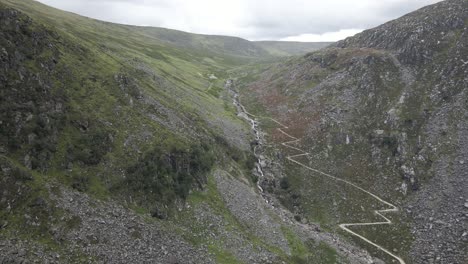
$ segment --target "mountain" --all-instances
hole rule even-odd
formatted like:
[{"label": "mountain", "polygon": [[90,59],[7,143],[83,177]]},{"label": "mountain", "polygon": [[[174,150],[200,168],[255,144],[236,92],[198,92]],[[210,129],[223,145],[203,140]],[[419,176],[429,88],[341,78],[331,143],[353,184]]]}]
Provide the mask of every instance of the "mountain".
[{"label": "mountain", "polygon": [[467,1],[449,0],[425,8],[321,49],[325,43],[253,42],[234,37],[192,34],[174,30],[113,24],[58,10],[31,0],[0,0],[0,263],[84,263],[466,263],[468,134],[467,83]]},{"label": "mountain", "polygon": [[[53,25],[55,28],[75,33],[78,32],[77,23],[79,23],[79,32],[84,33],[92,38],[97,35],[108,35],[108,41],[118,40],[120,41],[128,37],[140,40],[145,43],[173,48],[192,54],[206,55],[209,57],[216,55],[220,57],[241,60],[246,60],[250,58],[263,58],[296,55],[300,52],[304,53],[323,47],[322,43],[311,43],[289,42],[285,43],[279,42],[276,45],[284,46],[285,48],[277,48],[271,52],[268,45],[264,46],[267,42],[253,42],[240,38],[236,37],[196,34],[170,29],[153,27],[141,27],[125,25],[119,25],[82,17],[73,13],[65,12],[45,6],[39,3],[31,3],[27,1],[9,1],[15,8],[19,8],[28,15],[47,25]],[[102,32],[96,31],[96,29],[106,29]]]},{"label": "mountain", "polygon": [[263,63],[276,57],[252,42],[237,38],[197,35],[165,29],[126,26],[98,21],[48,7],[35,1],[0,0],[0,263],[40,262],[48,263],[302,263],[306,260],[329,263],[345,261],[359,263],[371,256],[348,241],[339,240],[316,225],[302,225],[272,197],[266,202],[256,183],[260,174],[254,169],[258,165],[254,150],[255,138],[248,123],[238,115],[228,83],[229,71],[253,63]]},{"label": "mountain", "polygon": [[[243,103],[253,115],[274,118],[276,122],[259,117],[260,127],[266,132],[266,141],[274,144],[264,147],[263,155],[269,156],[267,163],[272,164],[274,173],[267,173],[261,186],[281,197],[282,202],[294,213],[313,222],[320,222],[323,228],[334,230],[353,240],[387,263],[395,262],[399,256],[407,263],[467,263],[468,160],[468,47],[468,2],[463,0],[446,0],[419,10],[331,45],[325,49],[275,64],[262,65],[238,72],[238,85]],[[370,226],[344,225],[362,237],[354,235],[338,226],[344,223],[381,223]],[[390,204],[400,209],[396,213]],[[278,177],[278,171],[282,172],[284,178]],[[372,246],[364,238],[376,244]],[[382,214],[392,222],[390,225]]]}]

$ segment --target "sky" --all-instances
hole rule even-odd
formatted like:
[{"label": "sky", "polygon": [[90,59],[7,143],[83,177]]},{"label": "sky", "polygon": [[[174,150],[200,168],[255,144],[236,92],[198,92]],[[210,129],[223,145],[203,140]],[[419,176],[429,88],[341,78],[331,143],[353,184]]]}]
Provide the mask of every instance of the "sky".
[{"label": "sky", "polygon": [[353,35],[365,29],[371,28],[427,5],[441,1],[439,0],[38,0],[43,3],[54,7],[97,19],[117,23],[144,26],[154,26],[180,30],[194,33],[236,36],[251,40],[273,40],[296,41],[336,41]]}]

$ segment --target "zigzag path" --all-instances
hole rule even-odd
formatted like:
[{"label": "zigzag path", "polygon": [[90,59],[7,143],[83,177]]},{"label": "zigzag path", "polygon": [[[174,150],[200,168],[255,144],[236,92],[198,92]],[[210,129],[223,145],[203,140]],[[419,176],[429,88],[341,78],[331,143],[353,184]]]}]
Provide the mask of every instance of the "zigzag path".
[{"label": "zigzag path", "polygon": [[390,256],[401,264],[406,264],[404,260],[387,249],[379,245],[365,237],[349,229],[349,227],[356,226],[390,225],[393,224],[390,219],[383,215],[383,213],[390,212],[397,212],[399,209],[394,205],[384,200],[377,195],[351,182],[326,173],[311,167],[295,159],[295,158],[311,154],[297,147],[290,145],[295,144],[301,140],[283,131],[288,129],[288,127],[275,119],[268,117],[263,117],[254,115],[248,112],[236,96],[237,104],[240,108],[248,117],[256,136],[256,139],[259,140],[259,133],[256,127],[258,122],[254,119],[269,119],[281,127],[276,129],[291,140],[280,143],[281,145],[287,148],[297,151],[299,154],[286,156],[287,160],[296,164],[299,166],[335,181],[344,183],[371,196],[388,207],[387,209],[374,210],[375,214],[381,217],[384,221],[374,222],[350,223],[343,223],[338,226],[343,230],[371,245]]}]

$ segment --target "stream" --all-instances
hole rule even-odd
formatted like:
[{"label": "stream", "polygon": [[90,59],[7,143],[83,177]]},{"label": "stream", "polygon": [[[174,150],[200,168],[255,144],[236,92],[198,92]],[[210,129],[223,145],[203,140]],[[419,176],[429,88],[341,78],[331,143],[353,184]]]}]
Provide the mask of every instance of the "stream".
[{"label": "stream", "polygon": [[237,109],[238,115],[248,121],[254,134],[256,143],[253,150],[255,158],[256,156],[257,161],[255,164],[257,172],[259,173],[260,177],[257,181],[257,187],[263,194],[263,189],[260,185],[260,180],[264,177],[264,173],[263,169],[261,165],[261,159],[259,154],[257,154],[257,148],[261,146],[262,143],[261,134],[258,127],[258,122],[254,119],[250,117],[251,115],[241,103],[239,98],[239,94],[232,88],[233,84],[233,80],[227,79],[225,86],[233,95],[233,103]]}]

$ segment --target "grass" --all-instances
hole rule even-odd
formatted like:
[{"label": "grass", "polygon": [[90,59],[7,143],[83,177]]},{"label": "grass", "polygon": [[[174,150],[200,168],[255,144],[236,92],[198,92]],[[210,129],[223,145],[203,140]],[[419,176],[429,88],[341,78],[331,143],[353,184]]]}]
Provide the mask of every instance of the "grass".
[{"label": "grass", "polygon": [[[395,225],[387,226],[378,226],[371,228],[353,227],[352,230],[366,237],[404,259],[408,259],[408,252],[410,252],[411,244],[413,240],[408,223],[408,219],[403,219],[405,218],[397,216],[395,217],[391,217]],[[391,263],[394,259],[381,251],[368,244],[358,240],[355,240],[357,244],[379,258],[386,262]],[[400,241],[398,244],[392,243],[396,240]],[[345,234],[343,235],[347,236],[349,235]]]},{"label": "grass", "polygon": [[218,245],[217,247],[215,244],[210,244],[208,247],[209,251],[215,255],[216,263],[231,264],[244,263],[240,261],[233,255],[233,254],[225,250],[220,249]]},{"label": "grass", "polygon": [[309,251],[305,245],[303,243],[300,238],[298,238],[294,232],[290,229],[288,227],[282,226],[282,231],[289,244],[290,249],[291,248],[291,255],[300,258],[304,258],[308,255]]},{"label": "grass", "polygon": [[292,251],[289,258],[291,263],[300,264],[304,263],[329,264],[340,263],[344,263],[345,261],[340,259],[335,250],[323,242],[317,242],[309,240],[304,243],[292,230],[284,226],[282,228],[283,233],[288,241],[290,247]]}]

